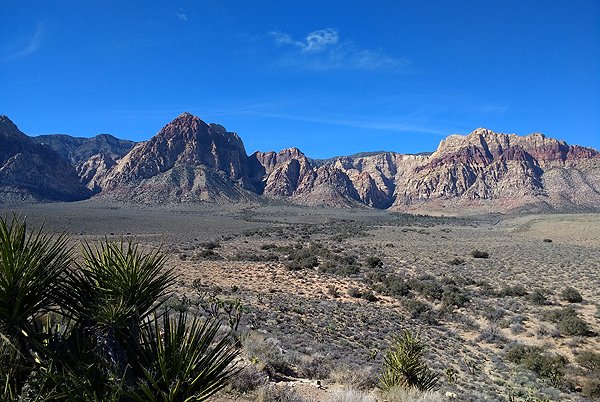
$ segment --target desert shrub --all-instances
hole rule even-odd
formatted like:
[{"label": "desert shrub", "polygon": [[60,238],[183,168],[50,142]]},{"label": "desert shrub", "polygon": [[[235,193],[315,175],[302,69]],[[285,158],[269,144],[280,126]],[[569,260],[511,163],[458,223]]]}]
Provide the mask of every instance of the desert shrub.
[{"label": "desert shrub", "polygon": [[342,276],[346,277],[348,276],[352,276],[356,275],[360,273],[360,267],[354,263],[350,264],[345,263],[339,264],[335,264],[337,263],[331,261],[327,261],[319,267],[320,272]]},{"label": "desert shrub", "polygon": [[296,368],[297,374],[300,378],[319,379],[326,379],[331,371],[331,363],[325,356],[319,353],[310,355],[302,354],[294,354],[293,361],[292,362]]},{"label": "desert shrub", "polygon": [[375,268],[383,266],[383,261],[378,257],[370,256],[368,257],[367,257],[365,261],[366,265],[370,268]]},{"label": "desert shrub", "polygon": [[376,402],[375,397],[369,392],[351,387],[346,387],[334,390],[328,395],[327,402]]},{"label": "desert shrub", "polygon": [[327,291],[329,295],[335,298],[339,298],[340,296],[339,290],[336,286],[332,285],[328,285],[327,287]]},{"label": "desert shrub", "polygon": [[382,285],[381,293],[398,298],[403,297],[408,295],[410,291],[410,288],[403,278],[397,275],[390,274],[390,275],[385,276],[381,279]]},{"label": "desert shrub", "polygon": [[471,251],[470,255],[474,258],[485,259],[489,258],[489,254],[488,252],[475,249],[476,250]]},{"label": "desert shrub", "polygon": [[318,266],[319,262],[316,256],[312,255],[300,258],[296,258],[286,264],[286,268],[291,271],[295,271],[300,270],[313,268]]},{"label": "desert shrub", "polygon": [[576,359],[577,363],[586,369],[591,371],[593,373],[600,375],[600,354],[592,351],[582,351],[577,355]]},{"label": "desert shrub", "polygon": [[580,293],[575,288],[571,287],[567,287],[562,290],[562,291],[560,295],[561,299],[570,303],[579,303],[583,301],[583,299]]},{"label": "desert shrub", "polygon": [[493,323],[496,323],[502,319],[507,314],[506,310],[501,307],[486,307],[486,308],[483,313],[483,316],[489,321]]},{"label": "desert shrub", "polygon": [[520,297],[522,296],[526,296],[528,293],[524,286],[519,284],[519,285],[510,286],[506,286],[501,289],[497,294],[501,297],[508,296],[516,296]]},{"label": "desert shrub", "polygon": [[574,309],[570,307],[551,311],[545,314],[545,318],[556,323],[560,334],[568,336],[584,336],[589,334],[589,326],[587,322],[579,317]]},{"label": "desert shrub", "polygon": [[371,366],[349,367],[345,366],[343,367],[339,367],[333,370],[329,375],[330,380],[338,384],[350,386],[362,390],[367,390],[372,388],[378,381],[376,374]]},{"label": "desert shrub", "polygon": [[308,402],[299,395],[298,395],[294,389],[290,387],[273,385],[265,385],[258,389],[256,397],[256,402]]},{"label": "desert shrub", "polygon": [[415,299],[407,298],[403,298],[402,301],[402,306],[407,309],[409,314],[411,318],[418,318],[425,313],[427,313],[431,310],[431,306],[427,303]]},{"label": "desert shrub", "polygon": [[362,297],[362,293],[358,288],[354,287],[349,287],[348,290],[348,295],[354,298],[360,298]]},{"label": "desert shrub", "polygon": [[540,289],[535,289],[534,291],[527,295],[527,300],[528,300],[534,304],[539,305],[544,305],[548,303],[548,300],[546,295],[545,292]]},{"label": "desert shrub", "polygon": [[548,379],[553,386],[560,386],[563,381],[565,373],[565,368],[568,361],[565,357],[555,354],[544,353],[542,348],[533,346],[523,345],[515,345],[508,350],[505,355],[505,359],[511,362],[522,366],[536,373],[541,377]]},{"label": "desert shrub", "polygon": [[546,238],[542,240],[544,241],[542,242],[548,243],[552,243],[553,241],[552,239]]},{"label": "desert shrub", "polygon": [[389,390],[394,387],[409,388],[414,388],[420,391],[428,391],[432,389],[437,385],[439,374],[435,373],[429,369],[424,361],[425,345],[419,338],[408,331],[404,331],[402,335],[396,337],[384,357],[383,371],[380,380],[380,385],[383,390]]},{"label": "desert shrub", "polygon": [[202,243],[199,245],[207,250],[212,250],[216,248],[220,248],[222,246],[217,242],[212,241],[208,242]]},{"label": "desert shrub", "polygon": [[443,290],[442,301],[443,306],[449,306],[462,307],[469,302],[469,298],[461,291],[461,289],[456,286],[448,286]]},{"label": "desert shrub", "polygon": [[433,278],[426,278],[422,279],[413,278],[407,281],[407,283],[411,290],[412,289],[419,293],[423,296],[430,300],[441,300],[444,290],[442,285]]},{"label": "desert shrub", "polygon": [[587,397],[593,399],[600,399],[600,378],[588,378],[584,380],[582,387],[582,394]]},{"label": "desert shrub", "polygon": [[375,295],[371,290],[370,290],[363,292],[361,297],[366,300],[370,302],[374,302],[378,300],[378,299]]},{"label": "desert shrub", "polygon": [[446,262],[450,265],[454,265],[456,266],[465,264],[466,262],[465,260],[461,258],[456,257]]},{"label": "desert shrub", "polygon": [[397,402],[442,402],[446,400],[440,392],[428,391],[423,392],[415,389],[407,389],[400,387],[393,387],[380,393],[384,401]]},{"label": "desert shrub", "polygon": [[285,374],[291,372],[290,366],[285,356],[278,340],[272,338],[268,338],[261,334],[256,332],[251,332],[242,338],[242,350],[249,360],[257,364],[258,370],[263,370],[272,377],[275,373],[280,373]]},{"label": "desert shrub", "polygon": [[237,375],[230,379],[229,386],[232,391],[242,394],[249,393],[266,384],[268,377],[253,364],[251,364],[242,368],[237,374]]},{"label": "desert shrub", "polygon": [[588,323],[579,317],[574,315],[570,315],[572,316],[567,316],[561,319],[557,324],[558,329],[562,335],[573,336],[586,336],[589,332],[589,327]]},{"label": "desert shrub", "polygon": [[481,331],[477,338],[476,338],[478,342],[483,342],[496,344],[500,344],[506,342],[506,339],[496,324],[491,323]]},{"label": "desert shrub", "polygon": [[194,256],[196,260],[197,259],[200,258],[208,260],[219,260],[223,258],[219,255],[220,254],[214,252],[213,249],[206,249],[199,252]]}]

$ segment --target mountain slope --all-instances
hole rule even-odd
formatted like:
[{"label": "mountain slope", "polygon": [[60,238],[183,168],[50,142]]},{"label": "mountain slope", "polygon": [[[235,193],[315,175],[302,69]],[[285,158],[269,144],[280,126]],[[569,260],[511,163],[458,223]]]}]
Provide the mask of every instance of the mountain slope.
[{"label": "mountain slope", "polygon": [[36,143],[18,129],[16,125],[5,116],[0,116],[0,202],[30,202],[53,201],[72,201],[81,200],[89,197],[92,193],[81,184],[74,168],[51,148]]},{"label": "mountain slope", "polygon": [[215,124],[208,125],[197,117],[187,113],[183,113],[167,125],[156,135],[146,142],[138,144],[110,170],[100,184],[103,194],[114,197],[143,202],[190,202],[216,200],[240,200],[253,197],[254,188],[248,176],[247,157],[242,141],[235,133],[227,132],[222,126]]},{"label": "mountain slope", "polygon": [[[60,136],[37,136],[36,141],[50,144],[76,166],[80,180],[101,197],[143,203],[189,203],[278,199],[306,205],[322,205],[416,211],[444,208],[462,210],[504,211],[519,208],[574,210],[600,210],[600,153],[594,149],[573,145],[536,133],[526,136],[498,133],[481,128],[467,135],[451,135],[442,141],[435,152],[412,155],[404,155],[392,152],[371,152],[320,160],[310,159],[297,148],[285,149],[279,152],[256,152],[248,157],[240,137],[217,124],[208,124],[188,113],[183,113],[164,127],[148,141],[136,144],[104,135],[89,139]],[[5,145],[0,151],[0,160],[3,164],[14,155],[21,155],[6,169],[4,189],[11,188],[9,184],[25,180],[32,186],[42,179],[32,174],[28,166],[36,163],[31,156],[49,153],[57,157],[48,147],[36,144],[12,125],[4,123]],[[36,152],[21,152],[16,144],[27,144],[28,149],[35,146]],[[80,185],[73,185],[73,192],[82,198]],[[72,180],[72,170],[65,168],[69,172],[60,180]],[[47,173],[56,167],[40,170]],[[60,179],[47,180],[56,183]]]},{"label": "mountain slope", "polygon": [[108,134],[101,134],[90,138],[74,137],[62,134],[51,134],[31,137],[33,141],[50,147],[74,166],[80,178],[81,183],[95,192],[100,191],[99,184],[106,174],[116,163],[120,159],[132,149],[135,144],[134,141],[122,140]]}]

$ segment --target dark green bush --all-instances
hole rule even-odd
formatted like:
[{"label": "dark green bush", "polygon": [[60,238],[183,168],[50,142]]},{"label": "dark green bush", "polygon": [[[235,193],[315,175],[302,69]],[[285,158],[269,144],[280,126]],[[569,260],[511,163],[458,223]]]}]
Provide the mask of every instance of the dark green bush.
[{"label": "dark green bush", "polygon": [[431,310],[431,306],[429,304],[422,302],[418,300],[407,298],[402,299],[402,305],[407,309],[409,314],[411,318],[418,318],[424,314],[429,312]]},{"label": "dark green bush", "polygon": [[98,246],[84,244],[80,263],[75,266],[65,236],[53,237],[38,232],[28,235],[25,222],[14,217],[10,223],[0,217],[0,300],[0,334],[0,400],[27,400],[33,395],[36,400],[156,401],[161,400],[183,400],[194,397],[204,400],[222,388],[235,371],[232,364],[239,351],[229,332],[219,334],[221,326],[218,320],[188,319],[184,308],[187,302],[181,303],[181,314],[175,314],[164,307],[176,278],[172,270],[165,268],[166,256],[159,251],[144,253],[131,243],[105,241]]},{"label": "dark green bush", "polygon": [[470,255],[474,258],[486,259],[489,258],[489,253],[485,251],[477,250],[478,249],[471,251]]},{"label": "dark green bush", "polygon": [[576,360],[578,364],[595,374],[600,376],[600,353],[589,351],[582,351],[577,355]]},{"label": "dark green bush", "polygon": [[587,397],[593,399],[600,399],[600,378],[588,378],[584,380],[582,388],[582,394]]},{"label": "dark green bush", "polygon": [[561,299],[570,303],[579,303],[583,301],[583,299],[580,293],[575,288],[571,287],[567,287],[565,288],[564,288],[560,295]]},{"label": "dark green bush", "polygon": [[512,286],[506,286],[499,291],[498,291],[497,295],[501,297],[508,296],[516,296],[520,297],[522,296],[526,296],[528,293],[524,286],[522,285],[516,285]]},{"label": "dark green bush", "polygon": [[578,316],[576,311],[571,307],[566,307],[566,308],[550,311],[545,314],[545,318],[556,323],[559,331],[561,335],[572,336],[584,336],[589,334],[589,324]]},{"label": "dark green bush", "polygon": [[544,305],[548,303],[548,300],[546,295],[545,292],[540,289],[535,289],[534,291],[527,295],[527,299],[534,304],[539,305]]},{"label": "dark green bush", "polygon": [[553,386],[560,386],[563,381],[565,373],[565,367],[568,362],[565,357],[557,354],[552,354],[544,353],[542,348],[534,346],[522,345],[515,345],[509,349],[505,355],[505,359],[509,361],[520,365],[536,373],[541,377],[548,379]]},{"label": "dark green bush", "polygon": [[368,256],[365,261],[366,265],[370,268],[375,268],[383,266],[383,262],[380,258],[372,256]]}]

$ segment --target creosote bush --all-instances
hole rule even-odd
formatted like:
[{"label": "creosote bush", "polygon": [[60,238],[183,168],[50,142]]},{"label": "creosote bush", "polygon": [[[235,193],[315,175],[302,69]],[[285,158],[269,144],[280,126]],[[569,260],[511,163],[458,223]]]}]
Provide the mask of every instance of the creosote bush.
[{"label": "creosote bush", "polygon": [[563,382],[566,364],[568,363],[567,359],[561,355],[545,353],[542,348],[534,346],[522,345],[513,345],[505,355],[505,359],[509,361],[520,365],[536,373],[541,377],[548,379],[551,384],[556,387],[560,386]]},{"label": "creosote bush", "polygon": [[489,254],[488,252],[475,249],[476,250],[471,251],[471,253],[470,253],[473,258],[485,259],[489,258]]},{"label": "creosote bush", "polygon": [[220,390],[236,372],[233,362],[238,353],[238,347],[229,334],[219,335],[221,325],[217,319],[202,320],[162,308],[170,294],[169,289],[176,279],[174,273],[164,267],[166,256],[159,251],[147,253],[141,251],[132,243],[103,241],[100,245],[83,244],[82,263],[75,263],[65,235],[53,236],[38,232],[28,232],[25,221],[14,215],[11,220],[0,218],[0,377],[0,400],[10,401],[25,400],[162,401],[204,400]]},{"label": "creosote bush", "polygon": [[570,303],[579,303],[583,301],[583,299],[580,293],[575,288],[571,287],[567,287],[565,288],[564,288],[560,295],[561,299]]}]

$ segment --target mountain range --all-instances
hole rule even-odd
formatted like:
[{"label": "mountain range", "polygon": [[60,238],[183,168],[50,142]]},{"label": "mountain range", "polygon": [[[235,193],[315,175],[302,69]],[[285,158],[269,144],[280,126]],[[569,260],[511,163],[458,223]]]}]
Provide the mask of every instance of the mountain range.
[{"label": "mountain range", "polygon": [[8,117],[0,115],[0,203],[63,201],[74,201],[92,198],[154,204],[283,200],[299,204],[373,208],[405,211],[430,209],[505,211],[525,208],[543,210],[600,210],[600,151],[567,143],[536,133],[525,136],[497,133],[480,127],[467,135],[450,135],[442,141],[435,152],[409,155],[392,152],[372,152],[320,160],[310,159],[297,148],[247,154],[241,137],[217,124],[208,124],[192,114],[183,113],[169,123],[148,141],[136,143],[104,134],[91,138],[80,138],[57,134],[30,137],[22,133]]}]

